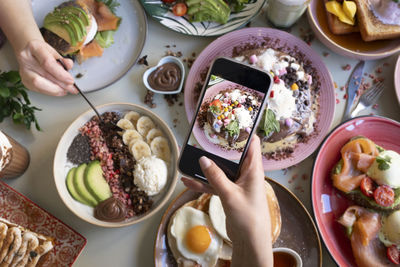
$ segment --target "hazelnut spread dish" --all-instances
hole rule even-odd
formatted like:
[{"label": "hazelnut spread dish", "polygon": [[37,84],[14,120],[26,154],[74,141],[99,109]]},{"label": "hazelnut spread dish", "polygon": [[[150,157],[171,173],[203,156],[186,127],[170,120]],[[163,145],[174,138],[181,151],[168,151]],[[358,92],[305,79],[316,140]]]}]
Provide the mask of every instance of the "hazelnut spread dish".
[{"label": "hazelnut spread dish", "polygon": [[180,68],[176,63],[170,62],[162,65],[156,68],[148,77],[148,82],[150,86],[154,89],[161,91],[174,91],[178,89],[182,78],[182,74]]}]

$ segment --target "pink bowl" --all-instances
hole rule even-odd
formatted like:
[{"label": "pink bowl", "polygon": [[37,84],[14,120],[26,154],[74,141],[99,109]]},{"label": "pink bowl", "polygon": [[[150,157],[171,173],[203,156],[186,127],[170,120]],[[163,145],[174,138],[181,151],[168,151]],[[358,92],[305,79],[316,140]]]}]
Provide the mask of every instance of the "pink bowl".
[{"label": "pink bowl", "polygon": [[343,196],[338,190],[333,187],[330,176],[332,168],[340,160],[340,150],[345,143],[352,137],[360,135],[365,136],[384,148],[396,151],[400,153],[400,123],[390,119],[374,116],[365,116],[356,118],[345,122],[336,127],[326,138],[319,151],[313,167],[311,188],[313,209],[318,229],[327,248],[333,258],[339,266],[356,266],[352,252],[350,241],[345,234],[344,228],[336,221],[352,203]]},{"label": "pink bowl", "polygon": [[197,105],[195,98],[195,87],[197,83],[203,82],[205,73],[213,60],[218,57],[224,56],[231,57],[235,46],[252,45],[266,43],[272,48],[282,50],[289,53],[296,51],[300,52],[307,63],[314,68],[317,81],[320,85],[320,92],[319,103],[320,107],[318,121],[316,124],[315,135],[306,143],[300,143],[290,157],[279,160],[269,160],[264,157],[263,162],[264,170],[269,171],[282,169],[299,163],[313,153],[318,147],[329,130],[334,115],[335,107],[335,97],[333,83],[330,73],[320,57],[312,48],[303,41],[296,37],[286,32],[269,28],[261,28],[253,27],[239,30],[229,33],[217,39],[208,45],[199,55],[191,68],[186,80],[185,87],[184,100],[186,113],[189,121],[191,121],[195,113]]},{"label": "pink bowl", "polygon": [[319,40],[330,49],[336,53],[348,57],[361,60],[372,60],[387,57],[399,51],[400,51],[400,38],[389,40],[382,40],[370,42],[366,42],[362,40],[360,33],[354,33],[343,35],[335,35],[329,30],[323,0],[311,0],[307,13],[309,23],[314,32]]}]

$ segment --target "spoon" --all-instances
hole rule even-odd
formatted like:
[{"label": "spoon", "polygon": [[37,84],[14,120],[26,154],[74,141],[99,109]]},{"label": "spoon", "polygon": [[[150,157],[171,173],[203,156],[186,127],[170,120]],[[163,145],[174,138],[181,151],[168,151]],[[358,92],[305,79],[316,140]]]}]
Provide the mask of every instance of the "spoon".
[{"label": "spoon", "polygon": [[[86,101],[94,111],[99,119],[100,123],[100,125],[104,126],[107,129],[111,129],[116,127],[120,130],[124,130],[123,129],[116,125],[114,122],[110,121],[106,123],[102,118],[100,115],[100,114],[95,107],[88,99],[75,82],[74,81],[74,86],[78,91],[80,94]],[[66,66],[61,59],[57,59],[57,62],[60,63],[63,68],[67,71],[68,71],[67,67]]]}]

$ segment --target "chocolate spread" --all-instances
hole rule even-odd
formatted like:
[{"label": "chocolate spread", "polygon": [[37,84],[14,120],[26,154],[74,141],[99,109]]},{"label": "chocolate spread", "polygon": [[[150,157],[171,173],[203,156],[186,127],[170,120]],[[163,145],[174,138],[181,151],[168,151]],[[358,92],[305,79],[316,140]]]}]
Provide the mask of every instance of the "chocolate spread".
[{"label": "chocolate spread", "polygon": [[119,200],[115,198],[111,197],[99,203],[95,208],[94,212],[94,216],[98,219],[104,221],[113,222],[117,222],[122,221],[125,219],[126,215],[126,208],[124,204]]},{"label": "chocolate spread", "polygon": [[173,91],[177,90],[180,84],[182,76],[180,67],[174,63],[165,63],[154,70],[148,77],[148,82],[151,87],[156,90],[163,91]]}]

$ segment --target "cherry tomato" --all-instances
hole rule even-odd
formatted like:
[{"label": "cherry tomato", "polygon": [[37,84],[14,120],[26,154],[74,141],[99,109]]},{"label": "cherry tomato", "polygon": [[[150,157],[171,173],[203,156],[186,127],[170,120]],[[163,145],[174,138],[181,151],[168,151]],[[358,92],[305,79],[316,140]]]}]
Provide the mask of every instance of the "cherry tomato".
[{"label": "cherry tomato", "polygon": [[387,248],[387,256],[390,261],[395,264],[400,264],[400,255],[399,250],[398,250],[396,245],[392,245],[392,246]]},{"label": "cherry tomato", "polygon": [[187,7],[185,3],[178,3],[174,5],[172,9],[174,15],[177,16],[182,16],[186,14],[187,12]]},{"label": "cherry tomato", "polygon": [[395,195],[393,190],[390,186],[386,185],[380,185],[382,186],[378,186],[376,190],[374,192],[374,198],[378,205],[385,207],[391,206],[394,202],[394,197]]},{"label": "cherry tomato", "polygon": [[373,181],[370,177],[366,177],[361,180],[360,188],[363,194],[368,197],[372,197],[374,196],[374,192],[376,187]]},{"label": "cherry tomato", "polygon": [[162,2],[169,4],[170,4],[176,1],[177,0],[162,0]]}]

